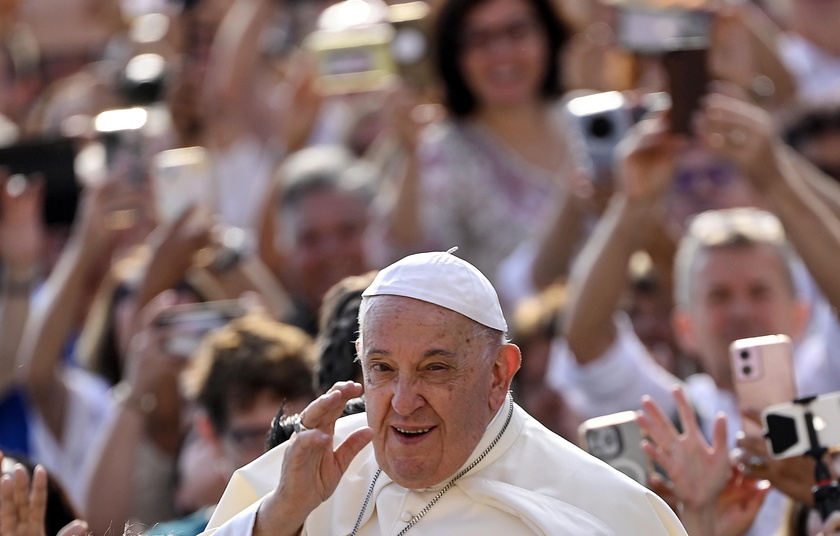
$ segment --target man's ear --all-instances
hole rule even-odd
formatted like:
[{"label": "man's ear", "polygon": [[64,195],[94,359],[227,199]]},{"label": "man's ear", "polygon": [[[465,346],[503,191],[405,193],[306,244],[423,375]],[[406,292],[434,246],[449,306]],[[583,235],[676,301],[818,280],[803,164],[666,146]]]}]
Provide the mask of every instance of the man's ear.
[{"label": "man's ear", "polygon": [[493,382],[491,388],[491,402],[497,408],[501,406],[505,396],[509,390],[512,379],[521,366],[521,353],[519,347],[513,344],[502,344],[497,351],[492,371],[493,377]]},{"label": "man's ear", "polygon": [[799,339],[805,334],[811,319],[811,307],[803,300],[797,300],[794,311],[794,333],[790,334],[791,338],[795,340]]},{"label": "man's ear", "polygon": [[697,350],[698,346],[693,321],[686,310],[679,308],[675,308],[671,315],[671,324],[674,335],[679,346],[683,353],[690,355],[697,355]]}]

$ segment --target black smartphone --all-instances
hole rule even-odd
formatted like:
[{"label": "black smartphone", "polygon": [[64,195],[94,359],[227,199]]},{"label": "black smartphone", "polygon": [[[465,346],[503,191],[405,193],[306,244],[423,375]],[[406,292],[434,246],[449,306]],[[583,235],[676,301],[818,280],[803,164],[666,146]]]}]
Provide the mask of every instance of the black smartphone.
[{"label": "black smartphone", "polygon": [[668,51],[662,57],[662,62],[669,79],[669,92],[671,96],[672,105],[670,114],[671,130],[676,133],[692,136],[691,120],[694,113],[698,108],[701,99],[706,94],[709,81],[709,77],[707,65],[707,48],[697,48]]},{"label": "black smartphone", "polygon": [[48,226],[59,226],[70,225],[74,221],[81,192],[81,188],[77,181],[74,167],[76,154],[74,143],[70,138],[57,138],[26,141],[11,146],[0,148],[0,166],[5,167],[10,175],[23,174],[31,178],[36,172],[43,177],[44,185],[43,221]]}]

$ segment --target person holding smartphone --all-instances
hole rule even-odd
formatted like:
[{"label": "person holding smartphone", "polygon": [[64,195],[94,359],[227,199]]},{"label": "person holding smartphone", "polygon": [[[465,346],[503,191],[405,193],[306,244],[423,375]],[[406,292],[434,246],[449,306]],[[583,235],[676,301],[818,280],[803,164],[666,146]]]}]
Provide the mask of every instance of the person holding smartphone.
[{"label": "person holding smartphone", "polygon": [[[700,141],[716,153],[731,158],[778,215],[752,208],[709,211],[696,216],[681,239],[675,262],[675,301],[671,322],[682,351],[698,357],[705,374],[689,377],[685,385],[706,437],[712,437],[713,417],[721,410],[729,417],[728,437],[732,443],[741,427],[740,411],[735,401],[728,347],[737,338],[785,333],[795,340],[804,334],[808,309],[797,293],[798,269],[787,242],[788,236],[811,274],[831,303],[836,301],[836,282],[825,273],[833,265],[828,256],[839,254],[838,220],[822,200],[815,198],[812,178],[802,181],[806,168],[779,142],[772,124],[757,106],[716,92],[705,100],[695,130]],[[554,387],[574,394],[584,416],[639,408],[641,395],[652,397],[668,415],[676,415],[676,406],[669,389],[680,381],[656,365],[626,322],[613,317],[626,284],[626,267],[630,256],[644,243],[647,231],[661,212],[664,195],[672,180],[676,154],[686,142],[670,133],[665,117],[639,123],[620,147],[619,187],[605,215],[572,269],[570,304],[564,328],[568,345],[557,350],[548,374]],[[828,349],[836,346],[837,330],[823,332],[827,347],[802,349],[796,359],[799,394],[836,391],[840,375]],[[751,534],[768,534],[778,526],[778,508],[766,506]],[[754,474],[764,476],[757,464]]]}]

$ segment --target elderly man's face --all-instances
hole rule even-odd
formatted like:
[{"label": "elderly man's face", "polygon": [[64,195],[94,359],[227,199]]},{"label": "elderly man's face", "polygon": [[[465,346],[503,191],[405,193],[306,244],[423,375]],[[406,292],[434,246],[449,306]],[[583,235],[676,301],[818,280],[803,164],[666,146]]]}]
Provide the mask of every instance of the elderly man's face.
[{"label": "elderly man's face", "polygon": [[432,486],[450,477],[466,462],[493,416],[503,402],[510,380],[518,365],[518,349],[511,345],[491,345],[487,337],[477,337],[476,324],[460,314],[422,301],[396,296],[377,296],[364,317],[359,352],[362,360],[368,421],[375,433],[373,441],[377,460],[384,471],[399,485],[414,489]]}]

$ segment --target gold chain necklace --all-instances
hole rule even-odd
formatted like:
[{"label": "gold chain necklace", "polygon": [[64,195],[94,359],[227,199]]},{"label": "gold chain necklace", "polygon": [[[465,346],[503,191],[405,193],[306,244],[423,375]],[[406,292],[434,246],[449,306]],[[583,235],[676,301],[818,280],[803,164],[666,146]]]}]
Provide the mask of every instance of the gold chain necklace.
[{"label": "gold chain necklace", "polygon": [[[460,479],[480,463],[499,441],[506,430],[511,420],[513,411],[513,402],[511,398],[507,416],[504,425],[498,434],[483,452],[470,464],[451,479],[419,513],[413,516],[406,526],[399,532],[397,536],[403,536],[424,517],[448,490],[452,488],[456,481]],[[356,536],[367,508],[371,499],[375,485],[382,472],[382,468],[377,468],[370,485],[362,507],[352,531],[348,536]]]}]

